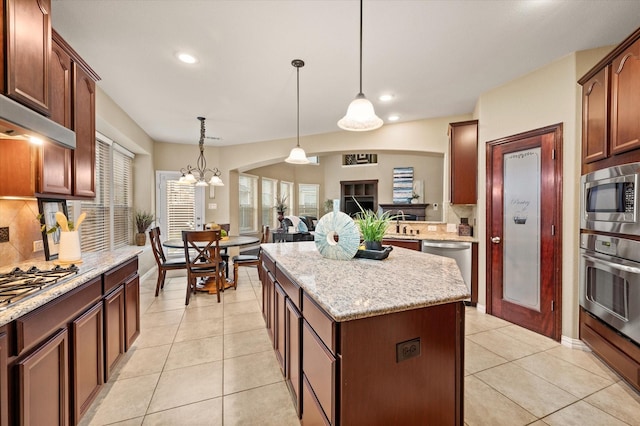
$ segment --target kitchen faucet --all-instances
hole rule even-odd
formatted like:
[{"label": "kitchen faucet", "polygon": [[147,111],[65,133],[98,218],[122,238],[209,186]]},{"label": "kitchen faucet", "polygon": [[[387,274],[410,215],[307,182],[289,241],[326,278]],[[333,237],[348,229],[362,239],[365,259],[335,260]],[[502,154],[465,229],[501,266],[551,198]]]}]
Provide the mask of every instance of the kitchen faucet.
[{"label": "kitchen faucet", "polygon": [[396,216],[396,234],[399,234],[400,232],[399,219],[401,214],[403,222],[405,220],[405,216],[403,211],[402,210],[398,210]]}]

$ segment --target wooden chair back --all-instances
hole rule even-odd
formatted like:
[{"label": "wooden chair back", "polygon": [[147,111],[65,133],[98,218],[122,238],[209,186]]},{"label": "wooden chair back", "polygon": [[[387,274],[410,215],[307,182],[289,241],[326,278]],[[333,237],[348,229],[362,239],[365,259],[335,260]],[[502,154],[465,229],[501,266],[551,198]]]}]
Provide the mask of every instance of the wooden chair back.
[{"label": "wooden chair back", "polygon": [[150,244],[152,248],[154,256],[158,265],[163,265],[166,261],[166,259],[160,238],[160,227],[156,227],[149,230]]},{"label": "wooden chair back", "polygon": [[186,263],[187,263],[188,284],[186,302],[188,304],[191,290],[195,290],[196,283],[196,279],[202,277],[215,280],[217,293],[218,303],[220,300],[221,285],[223,285],[224,275],[224,264],[221,257],[220,248],[221,230],[206,230],[204,231],[182,231],[182,237],[184,245]]}]

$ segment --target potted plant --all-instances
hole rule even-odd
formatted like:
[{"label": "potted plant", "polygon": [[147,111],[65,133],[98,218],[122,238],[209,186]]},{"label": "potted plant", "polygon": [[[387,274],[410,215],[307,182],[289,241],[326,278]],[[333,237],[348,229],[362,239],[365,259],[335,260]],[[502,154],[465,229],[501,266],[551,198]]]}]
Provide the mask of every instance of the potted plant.
[{"label": "potted plant", "polygon": [[135,238],[137,246],[144,246],[146,242],[146,235],[145,233],[151,224],[154,220],[154,215],[145,211],[137,211],[135,214],[135,224],[137,229],[137,233]]},{"label": "potted plant", "polygon": [[382,241],[390,222],[393,218],[388,211],[381,214],[368,210],[365,211],[359,203],[354,199],[360,208],[360,212],[356,214],[355,219],[363,238],[366,250],[382,250]]},{"label": "potted plant", "polygon": [[327,199],[324,203],[324,209],[325,213],[327,213],[333,211],[334,207],[334,201],[331,199]]},{"label": "potted plant", "polygon": [[288,207],[286,204],[287,196],[285,195],[280,196],[282,197],[275,197],[276,202],[274,206],[274,208],[277,212],[278,216],[278,220],[281,224],[284,218],[284,214],[286,211]]},{"label": "potted plant", "polygon": [[410,202],[412,204],[417,204],[419,201],[419,195],[417,193],[413,192],[412,195]]}]

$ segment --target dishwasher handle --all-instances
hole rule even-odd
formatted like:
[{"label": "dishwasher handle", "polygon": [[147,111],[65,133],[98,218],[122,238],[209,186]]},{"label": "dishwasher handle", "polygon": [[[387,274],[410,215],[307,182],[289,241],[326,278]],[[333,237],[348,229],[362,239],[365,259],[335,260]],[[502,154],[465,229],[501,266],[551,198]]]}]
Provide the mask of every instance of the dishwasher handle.
[{"label": "dishwasher handle", "polygon": [[471,243],[467,242],[451,241],[423,241],[423,247],[437,248],[454,249],[467,249],[471,247]]}]

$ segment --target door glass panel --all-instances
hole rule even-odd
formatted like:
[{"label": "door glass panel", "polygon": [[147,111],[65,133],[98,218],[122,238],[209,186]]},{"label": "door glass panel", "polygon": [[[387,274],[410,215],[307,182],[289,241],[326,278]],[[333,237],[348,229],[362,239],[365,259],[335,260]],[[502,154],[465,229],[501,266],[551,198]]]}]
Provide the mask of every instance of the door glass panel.
[{"label": "door glass panel", "polygon": [[503,300],[529,308],[540,311],[540,196],[541,164],[540,159],[541,147],[508,154],[504,156],[504,175],[503,222],[504,226],[503,239],[503,264],[504,268],[503,285]]}]

